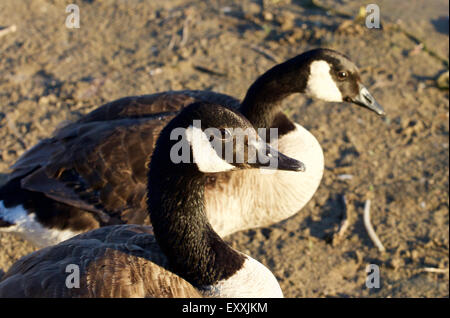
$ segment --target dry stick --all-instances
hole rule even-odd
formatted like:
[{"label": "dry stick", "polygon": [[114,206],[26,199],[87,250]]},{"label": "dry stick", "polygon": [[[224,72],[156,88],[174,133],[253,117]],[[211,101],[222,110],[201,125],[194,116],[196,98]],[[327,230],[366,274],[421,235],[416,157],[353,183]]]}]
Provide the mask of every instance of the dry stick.
[{"label": "dry stick", "polygon": [[190,17],[187,17],[184,22],[183,24],[182,35],[182,39],[180,43],[180,47],[183,47],[187,42],[189,35],[189,31]]},{"label": "dry stick", "polygon": [[27,147],[26,143],[23,139],[13,120],[12,121],[8,115],[6,115],[6,119],[7,125],[11,132],[17,139],[19,143],[23,148],[23,149],[27,149]]},{"label": "dry stick", "polygon": [[14,24],[10,26],[0,30],[0,37],[1,37],[7,34],[15,32],[17,29],[16,25]]},{"label": "dry stick", "polygon": [[370,205],[371,201],[369,199],[365,201],[364,212],[364,224],[370,238],[381,253],[385,251],[385,249],[373,228],[370,219]]},{"label": "dry stick", "polygon": [[447,273],[447,274],[449,273],[449,269],[447,268],[448,269],[436,268],[430,267],[426,267],[421,270],[425,272],[435,273],[439,273],[439,274],[443,273]]},{"label": "dry stick", "polygon": [[192,65],[193,68],[198,71],[205,73],[222,77],[227,77],[227,73],[222,73],[205,67],[198,65]]},{"label": "dry stick", "polygon": [[176,39],[175,38],[176,35],[177,34],[173,33],[170,41],[167,48],[168,48],[169,51],[173,50],[174,46],[175,46]]},{"label": "dry stick", "polygon": [[258,53],[262,55],[268,59],[276,63],[280,63],[281,61],[278,57],[273,55],[272,53],[265,49],[261,47],[255,45],[251,45],[250,48]]},{"label": "dry stick", "polygon": [[[344,210],[342,218],[339,229],[334,236],[338,239],[342,238],[348,228],[350,224],[347,209],[347,203],[346,196],[342,194],[341,198],[344,208]],[[334,238],[333,241],[334,242],[335,242]]]}]

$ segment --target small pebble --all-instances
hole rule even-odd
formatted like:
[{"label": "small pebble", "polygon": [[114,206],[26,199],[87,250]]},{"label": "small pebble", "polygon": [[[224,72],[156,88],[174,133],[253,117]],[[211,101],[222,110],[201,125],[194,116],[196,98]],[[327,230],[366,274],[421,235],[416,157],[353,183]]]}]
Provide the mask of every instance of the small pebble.
[{"label": "small pebble", "polygon": [[399,257],[394,257],[388,261],[388,266],[396,270],[397,269],[401,267],[405,264],[403,259]]},{"label": "small pebble", "polygon": [[266,12],[268,11],[264,12],[263,16],[266,21],[272,21],[274,19],[274,15],[270,12]]}]

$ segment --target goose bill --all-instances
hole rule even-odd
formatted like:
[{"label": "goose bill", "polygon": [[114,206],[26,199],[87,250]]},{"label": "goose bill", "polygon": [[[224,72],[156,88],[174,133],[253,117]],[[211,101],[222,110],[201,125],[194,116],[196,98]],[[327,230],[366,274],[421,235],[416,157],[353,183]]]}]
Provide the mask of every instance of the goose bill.
[{"label": "goose bill", "polygon": [[386,114],[383,108],[374,98],[367,89],[366,87],[360,84],[360,88],[359,93],[352,101],[354,103],[360,106],[365,107],[377,113],[378,115],[383,116]]},{"label": "goose bill", "polygon": [[261,167],[269,169],[302,172],[306,170],[305,164],[302,162],[293,158],[287,156],[279,152],[269,145],[260,140],[257,146],[258,151],[257,152],[255,163],[250,165],[257,167]]}]

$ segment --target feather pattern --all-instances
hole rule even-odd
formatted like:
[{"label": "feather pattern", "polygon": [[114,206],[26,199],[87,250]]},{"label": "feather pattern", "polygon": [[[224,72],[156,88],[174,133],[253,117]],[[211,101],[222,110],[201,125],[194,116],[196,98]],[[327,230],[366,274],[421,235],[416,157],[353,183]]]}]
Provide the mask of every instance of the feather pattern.
[{"label": "feather pattern", "polygon": [[[0,286],[0,297],[115,297],[202,297],[198,290],[182,278],[168,270],[168,262],[155,240],[152,227],[136,225],[122,225],[105,227],[79,235],[56,246],[45,248],[24,257],[14,264],[8,272],[2,279]],[[66,281],[71,272],[66,272],[67,266],[72,265],[78,266],[80,275],[80,283],[79,288],[67,288]]]}]

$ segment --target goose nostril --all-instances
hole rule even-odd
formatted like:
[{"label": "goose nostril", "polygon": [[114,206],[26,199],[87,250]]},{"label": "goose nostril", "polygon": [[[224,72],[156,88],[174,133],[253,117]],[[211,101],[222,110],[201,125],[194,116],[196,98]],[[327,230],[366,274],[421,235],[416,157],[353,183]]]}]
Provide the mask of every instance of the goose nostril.
[{"label": "goose nostril", "polygon": [[370,104],[374,103],[373,102],[371,98],[366,95],[363,95],[364,99]]}]

